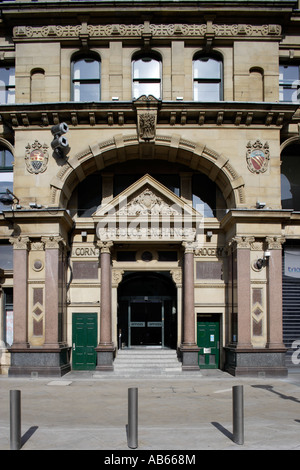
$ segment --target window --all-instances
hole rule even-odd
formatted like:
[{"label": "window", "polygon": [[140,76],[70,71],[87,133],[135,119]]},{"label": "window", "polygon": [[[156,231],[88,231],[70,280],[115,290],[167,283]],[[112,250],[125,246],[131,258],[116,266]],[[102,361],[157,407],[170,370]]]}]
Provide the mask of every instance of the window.
[{"label": "window", "polygon": [[138,57],[133,61],[133,99],[136,99],[143,95],[153,95],[156,99],[161,99],[161,59],[157,56],[152,56],[148,56]]},{"label": "window", "polygon": [[4,294],[3,298],[3,302],[4,312],[2,330],[2,346],[12,346],[13,342],[13,288],[5,288],[3,292]]},{"label": "window", "polygon": [[15,67],[13,66],[7,66],[5,67],[0,67],[0,103],[3,104],[7,104],[14,103],[15,101]]},{"label": "window", "polygon": [[192,175],[192,202],[193,206],[198,212],[202,213],[204,217],[209,218],[215,217],[220,220],[225,214],[226,208],[226,204],[223,196],[218,186],[205,175],[200,173]]},{"label": "window", "polygon": [[99,58],[95,56],[83,57],[79,57],[72,61],[72,100],[76,102],[89,101],[100,101],[100,85],[101,63]]},{"label": "window", "polygon": [[279,101],[290,102],[300,102],[300,65],[281,64],[279,67]]},{"label": "window", "polygon": [[[0,195],[5,194],[7,189],[13,191],[13,162],[14,158],[12,154],[9,150],[4,148],[0,148]],[[8,207],[0,203],[0,211],[1,211]]]},{"label": "window", "polygon": [[96,173],[87,176],[84,180],[79,183],[78,188],[78,217],[90,217],[96,211],[97,207],[101,204],[102,198],[102,179],[100,174]]},{"label": "window", "polygon": [[283,209],[292,209],[296,211],[300,211],[300,164],[299,160],[300,148],[300,144],[294,144],[286,147],[283,151],[281,157],[282,161],[281,166],[281,201]]},{"label": "window", "polygon": [[217,58],[206,56],[196,56],[193,63],[193,88],[194,101],[203,101],[207,102],[220,101],[222,98],[222,61]]}]

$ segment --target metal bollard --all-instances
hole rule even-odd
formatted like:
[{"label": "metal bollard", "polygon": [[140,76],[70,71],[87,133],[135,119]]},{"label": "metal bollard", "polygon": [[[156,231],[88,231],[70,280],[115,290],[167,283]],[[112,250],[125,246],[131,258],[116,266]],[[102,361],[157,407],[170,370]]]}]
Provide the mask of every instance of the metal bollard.
[{"label": "metal bollard", "polygon": [[10,390],[10,450],[20,450],[21,446],[21,394],[20,390]]},{"label": "metal bollard", "polygon": [[233,406],[233,441],[237,444],[241,445],[244,444],[244,417],[243,394],[243,388],[242,384],[237,386],[233,386],[232,390]]},{"label": "metal bollard", "polygon": [[128,447],[133,449],[138,447],[138,388],[129,388],[128,391]]}]

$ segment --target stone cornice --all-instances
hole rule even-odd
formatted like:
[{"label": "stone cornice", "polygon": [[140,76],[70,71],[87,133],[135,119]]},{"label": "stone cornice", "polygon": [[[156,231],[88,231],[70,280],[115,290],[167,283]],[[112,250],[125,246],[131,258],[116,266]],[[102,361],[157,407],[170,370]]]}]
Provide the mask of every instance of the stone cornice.
[{"label": "stone cornice", "polygon": [[[202,103],[191,101],[157,101],[157,127],[161,124],[165,125],[178,126],[190,125],[195,126],[215,125],[254,126],[273,126],[280,127],[290,122],[299,107],[297,104],[261,102],[257,103],[223,101],[225,102]],[[66,122],[70,126],[115,126],[119,128],[125,125],[137,125],[137,101],[123,101],[117,102],[113,101],[105,102],[98,102],[78,103],[72,102],[50,103],[30,103],[7,105],[0,105],[0,123],[5,124],[12,128],[36,126],[40,128],[54,125],[60,122]],[[149,103],[146,98],[144,102],[145,110]],[[139,111],[141,108],[141,102],[139,98]]]}]

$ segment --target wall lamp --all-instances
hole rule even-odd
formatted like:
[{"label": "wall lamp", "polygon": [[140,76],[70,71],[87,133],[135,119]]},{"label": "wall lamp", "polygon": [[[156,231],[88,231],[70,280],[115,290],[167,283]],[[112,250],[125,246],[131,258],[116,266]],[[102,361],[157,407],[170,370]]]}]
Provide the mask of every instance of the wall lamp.
[{"label": "wall lamp", "polygon": [[68,132],[69,128],[67,124],[63,122],[54,126],[51,128],[51,132],[54,137],[54,138],[51,143],[51,146],[54,152],[58,157],[62,158],[66,156],[70,150],[70,148],[67,139],[63,136]]},{"label": "wall lamp", "polygon": [[10,206],[16,201],[18,205],[19,203],[19,199],[8,189],[6,189],[6,193],[2,194],[0,197],[0,202],[4,205],[9,206],[10,204]]},{"label": "wall lamp", "polygon": [[264,254],[263,258],[259,258],[255,263],[255,267],[259,270],[263,268],[262,267],[266,266],[269,259],[271,255],[270,251],[265,251]]}]

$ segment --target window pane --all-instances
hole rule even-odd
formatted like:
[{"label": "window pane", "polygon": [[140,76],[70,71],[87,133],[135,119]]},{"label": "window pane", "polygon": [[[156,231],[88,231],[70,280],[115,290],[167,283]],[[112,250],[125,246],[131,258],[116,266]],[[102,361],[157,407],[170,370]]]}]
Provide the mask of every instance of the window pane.
[{"label": "window pane", "polygon": [[13,269],[13,246],[11,245],[0,245],[0,268],[3,269]]},{"label": "window pane", "polygon": [[0,172],[0,193],[5,193],[7,188],[11,190],[12,192],[13,188],[13,172]]},{"label": "window pane", "polygon": [[74,79],[78,79],[82,80],[89,79],[99,79],[100,77],[100,65],[98,61],[91,59],[83,59],[76,61],[74,64]]},{"label": "window pane", "polygon": [[299,66],[297,65],[280,65],[279,70],[280,75],[279,76],[280,81],[286,83],[292,83],[296,80],[299,80]]},{"label": "window pane", "polygon": [[152,79],[150,78],[155,78],[159,79],[160,77],[160,62],[154,59],[150,59],[144,58],[145,59],[140,59],[134,62],[133,67],[133,77],[134,79],[145,78]]},{"label": "window pane", "polygon": [[6,168],[10,168],[13,166],[13,162],[14,158],[12,154],[9,150],[5,149],[1,149],[3,150],[0,150],[0,169]]},{"label": "window pane", "polygon": [[160,99],[160,83],[146,83],[134,82],[133,85],[133,97],[136,98],[140,97],[140,96],[144,95],[149,96],[147,95],[152,95],[158,99]]},{"label": "window pane", "polygon": [[13,67],[0,67],[0,103],[6,103],[4,104],[14,103],[15,101],[15,89],[14,91],[15,83],[15,68]]},{"label": "window pane", "polygon": [[202,101],[206,102],[219,101],[220,99],[220,84],[218,83],[204,83],[194,82],[194,100],[197,101]]},{"label": "window pane", "polygon": [[100,87],[98,83],[81,83],[75,82],[74,85],[74,101],[99,101],[100,99]]},{"label": "window pane", "polygon": [[221,77],[221,66],[220,62],[215,60],[216,59],[208,58],[202,58],[204,59],[195,60],[194,63],[194,78],[198,78],[202,79],[209,78],[216,78],[220,79]]}]

